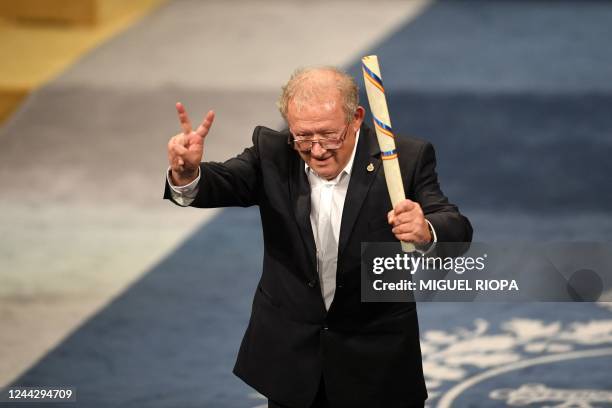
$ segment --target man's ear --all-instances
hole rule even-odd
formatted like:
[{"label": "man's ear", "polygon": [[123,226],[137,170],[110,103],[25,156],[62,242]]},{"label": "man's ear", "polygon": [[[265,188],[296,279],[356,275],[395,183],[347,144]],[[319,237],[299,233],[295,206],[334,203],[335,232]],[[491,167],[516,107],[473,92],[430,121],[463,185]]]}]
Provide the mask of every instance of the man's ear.
[{"label": "man's ear", "polygon": [[364,119],[365,115],[365,108],[361,106],[358,106],[355,112],[354,117],[354,122],[356,127],[355,130],[359,129]]}]

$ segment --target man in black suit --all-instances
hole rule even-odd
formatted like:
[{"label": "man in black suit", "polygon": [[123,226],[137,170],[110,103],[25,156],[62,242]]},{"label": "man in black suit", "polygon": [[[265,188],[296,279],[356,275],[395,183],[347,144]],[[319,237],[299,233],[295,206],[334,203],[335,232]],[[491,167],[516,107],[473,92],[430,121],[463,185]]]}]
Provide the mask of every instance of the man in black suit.
[{"label": "man in black suit", "polygon": [[414,303],[360,303],[360,242],[406,240],[425,250],[439,242],[470,242],[472,234],[470,223],[441,192],[435,170],[435,153],[430,143],[410,138],[398,138],[396,142],[407,199],[392,209],[385,182],[378,145],[374,133],[362,123],[366,111],[358,103],[357,87],[352,77],[332,67],[297,70],[283,89],[278,108],[288,123],[288,130],[281,132],[262,127],[255,128],[252,145],[236,157],[222,163],[201,163],[204,141],[215,118],[211,110],[197,129],[193,130],[183,105],[177,104],[182,131],[168,142],[169,169],[164,197],[180,205],[198,207],[259,206],[264,238],[263,272],[255,293],[250,321],[243,339],[233,372],[268,398],[270,407],[370,407],[399,408],[423,406],[427,396],[422,370],[417,317]]}]

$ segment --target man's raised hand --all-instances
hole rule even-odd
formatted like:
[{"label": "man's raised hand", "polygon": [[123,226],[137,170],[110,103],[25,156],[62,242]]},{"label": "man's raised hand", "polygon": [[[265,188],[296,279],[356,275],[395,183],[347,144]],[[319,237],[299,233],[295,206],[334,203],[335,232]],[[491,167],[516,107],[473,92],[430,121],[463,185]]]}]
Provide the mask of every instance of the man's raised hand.
[{"label": "man's raised hand", "polygon": [[171,176],[173,184],[177,186],[187,185],[197,177],[199,164],[202,160],[203,152],[203,143],[213,123],[215,115],[212,110],[208,112],[197,129],[193,130],[190,120],[182,103],[177,102],[176,107],[182,132],[172,137],[168,143],[168,157],[171,170]]}]

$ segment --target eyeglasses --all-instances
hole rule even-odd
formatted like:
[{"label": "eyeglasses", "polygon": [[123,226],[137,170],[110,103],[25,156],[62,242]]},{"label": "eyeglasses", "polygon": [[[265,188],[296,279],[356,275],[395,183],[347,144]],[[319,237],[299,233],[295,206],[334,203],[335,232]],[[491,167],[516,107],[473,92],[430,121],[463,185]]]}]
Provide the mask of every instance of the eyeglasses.
[{"label": "eyeglasses", "polygon": [[340,148],[345,140],[349,125],[348,123],[343,131],[324,135],[317,138],[315,138],[308,136],[296,136],[290,129],[291,136],[288,141],[289,144],[293,146],[294,149],[303,152],[308,152],[312,150],[314,143],[318,143],[320,147],[326,150],[335,150]]}]

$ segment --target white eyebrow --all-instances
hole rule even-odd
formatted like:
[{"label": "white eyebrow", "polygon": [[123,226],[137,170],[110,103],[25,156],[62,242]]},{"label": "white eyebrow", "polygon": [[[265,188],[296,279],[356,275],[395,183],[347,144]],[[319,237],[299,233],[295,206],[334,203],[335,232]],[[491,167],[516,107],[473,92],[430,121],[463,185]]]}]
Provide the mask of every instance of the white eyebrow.
[{"label": "white eyebrow", "polygon": [[317,130],[313,131],[307,130],[293,132],[295,136],[310,136],[316,134],[323,135],[328,134],[332,134],[340,132],[339,130],[327,129],[320,129],[322,130]]}]

